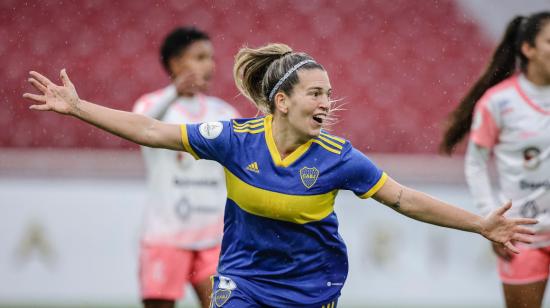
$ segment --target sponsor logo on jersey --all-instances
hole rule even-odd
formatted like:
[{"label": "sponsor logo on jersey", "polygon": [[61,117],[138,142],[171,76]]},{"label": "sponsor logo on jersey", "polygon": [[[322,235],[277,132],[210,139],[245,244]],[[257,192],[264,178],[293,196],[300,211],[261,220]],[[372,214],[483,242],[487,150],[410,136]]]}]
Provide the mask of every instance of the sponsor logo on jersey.
[{"label": "sponsor logo on jersey", "polygon": [[232,290],[236,289],[237,287],[236,283],[230,278],[223,276],[218,276],[219,280],[218,289],[214,293],[212,302],[218,307],[222,307],[228,300],[231,296]]},{"label": "sponsor logo on jersey", "polygon": [[508,107],[509,104],[510,106],[510,100],[506,99],[503,99],[497,102],[497,104],[498,108],[502,110],[503,109]]},{"label": "sponsor logo on jersey", "polygon": [[219,276],[220,283],[219,284],[218,288],[220,289],[229,290],[233,290],[237,288],[236,283],[230,278],[223,276]]},{"label": "sponsor logo on jersey", "polygon": [[220,185],[220,182],[216,179],[193,179],[182,177],[175,176],[173,180],[173,184],[176,186],[189,186],[210,187],[215,187]]},{"label": "sponsor logo on jersey", "polygon": [[523,152],[524,164],[523,164],[526,169],[536,169],[540,164],[541,159],[540,158],[541,151],[539,148],[535,147],[527,147],[529,148],[525,148]]},{"label": "sponsor logo on jersey", "polygon": [[541,210],[539,206],[537,204],[535,200],[531,200],[521,206],[521,208],[520,212],[522,217],[531,218],[535,218],[541,214],[546,213],[546,209]]},{"label": "sponsor logo on jersey", "polygon": [[304,185],[308,189],[312,187],[315,183],[318,178],[319,174],[319,170],[314,167],[312,168],[304,167],[299,171],[301,180]]},{"label": "sponsor logo on jersey", "polygon": [[525,180],[521,180],[519,183],[519,185],[520,189],[525,190],[534,190],[538,189],[542,187],[545,187],[546,189],[550,189],[550,180],[546,180],[537,182],[530,182]]},{"label": "sponsor logo on jersey", "polygon": [[246,167],[247,170],[257,173],[259,173],[259,168],[257,162],[254,162],[250,164]]},{"label": "sponsor logo on jersey", "polygon": [[221,133],[223,129],[223,124],[220,122],[206,122],[199,125],[199,131],[202,136],[207,139],[214,139],[218,137]]},{"label": "sponsor logo on jersey", "polygon": [[191,211],[191,205],[188,200],[187,198],[183,197],[176,203],[175,207],[175,211],[178,217],[184,221],[188,219],[190,215]]},{"label": "sponsor logo on jersey", "polygon": [[188,221],[194,214],[209,215],[214,215],[218,213],[218,207],[211,204],[207,204],[195,203],[198,201],[191,203],[187,198],[183,197],[175,204],[174,210],[177,215],[181,221]]}]

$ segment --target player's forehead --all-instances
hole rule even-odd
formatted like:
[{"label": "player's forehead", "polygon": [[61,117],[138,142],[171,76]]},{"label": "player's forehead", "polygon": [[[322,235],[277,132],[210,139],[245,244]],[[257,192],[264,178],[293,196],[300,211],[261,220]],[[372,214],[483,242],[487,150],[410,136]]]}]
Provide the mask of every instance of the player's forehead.
[{"label": "player's forehead", "polygon": [[191,56],[199,54],[207,53],[208,54],[213,54],[214,52],[213,46],[210,40],[204,39],[200,39],[202,40],[198,40],[191,43],[185,48],[181,51],[180,56],[185,56],[189,55]]},{"label": "player's forehead", "polygon": [[330,81],[328,74],[325,70],[318,68],[311,69],[301,69],[297,71],[298,77],[299,82],[295,85],[295,89],[303,90],[306,91],[312,89],[320,89],[326,91],[331,90],[331,86]]}]

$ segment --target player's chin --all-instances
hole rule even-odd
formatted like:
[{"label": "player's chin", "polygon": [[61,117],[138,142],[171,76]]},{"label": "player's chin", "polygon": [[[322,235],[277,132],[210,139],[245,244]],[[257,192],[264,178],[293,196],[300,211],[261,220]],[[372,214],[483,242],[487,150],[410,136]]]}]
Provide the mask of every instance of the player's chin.
[{"label": "player's chin", "polygon": [[206,92],[208,91],[210,86],[210,82],[208,80],[207,82],[203,82],[202,84],[198,86],[199,91],[202,92]]},{"label": "player's chin", "polygon": [[321,126],[319,125],[320,126],[312,127],[310,128],[308,134],[310,138],[314,138],[319,136],[321,132]]}]

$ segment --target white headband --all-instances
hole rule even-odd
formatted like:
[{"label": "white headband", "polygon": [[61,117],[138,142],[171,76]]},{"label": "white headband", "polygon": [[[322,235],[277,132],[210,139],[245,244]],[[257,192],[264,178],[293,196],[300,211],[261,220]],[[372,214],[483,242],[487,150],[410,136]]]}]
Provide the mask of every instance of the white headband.
[{"label": "white headband", "polygon": [[315,61],[310,59],[306,60],[304,60],[300,62],[293,66],[290,70],[286,72],[282,78],[277,82],[271,91],[269,95],[269,101],[272,101],[274,96],[282,84],[291,74],[302,66],[308,63],[315,63]]}]

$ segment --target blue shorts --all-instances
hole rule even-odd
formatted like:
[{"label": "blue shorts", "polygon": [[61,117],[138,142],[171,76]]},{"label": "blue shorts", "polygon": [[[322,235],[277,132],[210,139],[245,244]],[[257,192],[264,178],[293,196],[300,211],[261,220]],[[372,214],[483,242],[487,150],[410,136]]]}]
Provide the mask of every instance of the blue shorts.
[{"label": "blue shorts", "polygon": [[[261,298],[256,298],[252,295],[239,288],[233,280],[227,277],[215,275],[217,276],[212,276],[212,282],[213,284],[210,308],[264,308],[269,307],[274,308],[278,308],[278,307],[266,305]],[[313,304],[297,305],[293,304],[292,307],[307,308],[337,308],[338,295],[337,297],[320,304]]]}]

